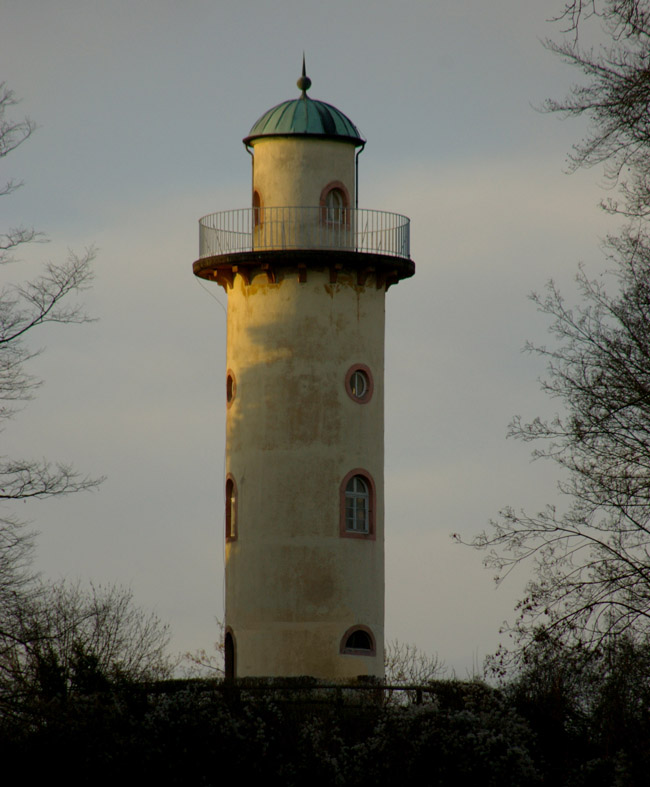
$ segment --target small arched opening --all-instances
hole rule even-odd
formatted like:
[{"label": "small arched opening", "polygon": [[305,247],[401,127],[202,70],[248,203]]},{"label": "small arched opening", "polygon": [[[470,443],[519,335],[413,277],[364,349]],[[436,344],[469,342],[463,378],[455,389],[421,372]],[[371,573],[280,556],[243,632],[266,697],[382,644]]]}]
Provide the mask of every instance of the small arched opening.
[{"label": "small arched opening", "polygon": [[350,199],[348,190],[342,182],[338,181],[333,181],[322,190],[320,198],[321,214],[321,220],[323,224],[332,227],[345,227],[349,226],[350,220]]},{"label": "small arched opening", "polygon": [[226,680],[233,680],[236,676],[235,649],[235,645],[234,638],[231,631],[227,630],[225,635],[224,642],[225,675]]},{"label": "small arched opening", "polygon": [[341,640],[340,653],[350,655],[376,656],[376,647],[374,635],[369,627],[362,625],[358,625],[350,628],[346,631]]},{"label": "small arched opening", "polygon": [[261,198],[259,193],[256,188],[253,193],[253,198],[252,202],[253,210],[253,218],[255,227],[259,226],[262,222],[262,205]]},{"label": "small arched opening", "polygon": [[226,541],[234,541],[237,537],[237,488],[233,477],[228,474],[225,487],[225,531]]}]

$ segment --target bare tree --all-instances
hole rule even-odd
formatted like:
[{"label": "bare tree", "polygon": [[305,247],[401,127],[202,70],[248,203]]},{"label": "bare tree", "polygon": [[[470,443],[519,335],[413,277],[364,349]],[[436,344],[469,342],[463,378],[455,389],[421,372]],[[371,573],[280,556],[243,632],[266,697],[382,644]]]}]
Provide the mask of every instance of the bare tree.
[{"label": "bare tree", "polygon": [[[93,249],[88,249],[80,257],[73,254],[62,264],[48,263],[38,278],[22,283],[6,282],[0,286],[0,425],[14,416],[17,403],[28,400],[40,383],[27,370],[26,365],[39,351],[31,346],[32,337],[39,327],[48,323],[81,323],[88,319],[80,305],[73,300],[73,296],[88,287],[92,277]],[[3,457],[0,461],[0,501],[13,501],[62,495],[94,487],[99,481],[81,475],[65,464],[53,464],[40,460],[25,460]],[[29,561],[32,539],[21,527],[20,522],[5,510],[0,521],[0,604],[11,594],[25,589],[29,579]],[[1,82],[0,87],[0,160],[28,139],[35,130],[35,124],[28,118],[13,120],[9,114],[17,103],[14,93]],[[31,242],[43,240],[42,235],[31,228],[19,227],[0,232],[0,266],[6,271],[18,248]],[[10,180],[0,184],[0,196],[8,196],[23,184]]]},{"label": "bare tree", "polygon": [[[592,280],[581,267],[577,278],[582,303],[571,309],[551,281],[544,296],[532,296],[539,310],[549,317],[555,342],[552,347],[528,345],[527,349],[546,358],[549,366],[541,389],[563,405],[563,413],[550,420],[514,418],[508,435],[537,446],[533,456],[557,463],[564,479],[558,486],[569,502],[563,511],[552,505],[535,515],[506,508],[490,530],[475,540],[474,545],[489,552],[486,563],[497,570],[497,582],[521,561],[532,561],[536,574],[519,606],[519,617],[513,632],[525,648],[547,640],[593,652],[624,636],[638,642],[650,636],[650,234],[648,224],[650,213],[650,18],[648,0],[604,0],[587,3],[574,0],[566,5],[565,17],[577,34],[571,42],[548,46],[586,74],[587,82],[574,88],[567,100],[547,102],[548,111],[587,116],[591,121],[589,136],[574,148],[573,167],[603,164],[612,184],[619,187],[620,200],[609,200],[604,207],[629,217],[628,227],[606,241],[611,266],[610,279]],[[589,15],[604,21],[611,42],[597,51],[579,49],[577,30],[582,40]]]},{"label": "bare tree", "polygon": [[[36,127],[33,121],[27,118],[16,121],[6,116],[7,110],[19,103],[13,91],[8,89],[4,81],[0,85],[0,158],[4,158],[31,136]],[[23,184],[10,180],[0,189],[0,196],[10,193]]]},{"label": "bare tree", "polygon": [[[5,511],[0,519],[0,719],[4,721],[31,712],[36,702],[62,700],[72,694],[98,690],[112,681],[168,678],[172,665],[165,653],[169,638],[168,628],[155,616],[134,606],[131,590],[113,586],[84,589],[78,584],[52,584],[39,582],[31,570],[33,537],[11,513]],[[73,296],[87,288],[92,278],[93,249],[80,256],[72,254],[64,264],[48,263],[39,277],[23,283],[5,283],[0,290],[0,425],[14,416],[16,404],[29,399],[39,384],[27,371],[27,363],[39,352],[30,345],[34,334],[46,323],[83,323],[89,319]],[[2,457],[0,461],[0,501],[10,502],[63,495],[94,487],[101,481],[82,476],[67,465]],[[17,104],[14,94],[2,84],[0,88],[0,159],[26,141],[36,128],[30,119],[12,121],[6,113]],[[19,247],[44,238],[32,228],[17,227],[0,234],[0,265],[5,272]],[[0,187],[0,196],[8,196],[22,184],[10,180]]]},{"label": "bare tree", "polygon": [[[386,643],[384,653],[385,684],[388,688],[384,695],[384,701],[386,705],[401,705],[422,700],[422,694],[420,688],[443,678],[447,671],[444,662],[435,654],[431,655],[421,650],[413,644],[393,640]],[[432,695],[425,695],[430,699]]]},{"label": "bare tree", "polygon": [[616,39],[633,35],[636,30],[647,22],[648,12],[645,6],[645,0],[566,0],[564,7],[552,20],[561,24],[564,33],[573,33],[576,41],[579,29],[591,20],[595,19],[604,24]]},{"label": "bare tree", "polygon": [[132,590],[116,586],[103,587],[91,585],[87,590],[80,585],[63,583],[42,586],[28,601],[21,599],[11,608],[11,615],[5,615],[5,624],[0,641],[0,717],[9,718],[31,712],[36,702],[64,701],[71,696],[105,689],[111,682],[154,680],[170,677],[173,665],[166,653],[170,632],[155,614],[146,612],[134,605]]},{"label": "bare tree", "polygon": [[218,638],[210,652],[202,648],[192,652],[183,653],[180,665],[182,675],[187,678],[223,678],[225,674],[225,660],[224,651],[225,627],[223,621],[217,618],[216,622],[218,631]]},{"label": "bare tree", "polygon": [[[565,100],[547,100],[544,109],[566,116],[587,116],[591,121],[589,134],[574,147],[570,158],[572,169],[602,164],[611,186],[619,186],[620,199],[609,199],[604,204],[605,209],[631,217],[646,218],[650,212],[650,118],[647,113],[650,97],[650,10],[647,0],[604,0],[600,3],[593,1],[573,0],[566,6],[563,17],[575,32],[575,37],[562,42],[546,41],[546,47],[586,75],[586,82],[576,85]],[[610,44],[595,50],[581,47],[578,38],[578,26],[591,16],[599,19],[610,33]]]},{"label": "bare tree", "polygon": [[[0,456],[0,500],[5,502],[0,519],[0,683],[5,694],[7,667],[13,661],[17,667],[25,661],[16,657],[22,648],[23,655],[44,637],[49,638],[43,612],[55,609],[55,593],[48,594],[35,578],[31,566],[35,538],[6,506],[11,502],[62,495],[94,487],[100,481],[82,476],[66,464],[52,464],[43,460],[16,459]],[[45,323],[80,323],[88,319],[82,308],[72,298],[88,286],[92,277],[91,263],[95,253],[90,249],[80,256],[72,255],[62,264],[48,263],[39,277],[23,283],[3,282],[0,286],[0,426],[15,415],[17,405],[31,397],[40,383],[27,370],[27,364],[39,351],[31,345],[32,336]],[[0,160],[6,156],[29,138],[36,128],[30,119],[13,120],[9,114],[18,101],[3,82],[0,86]],[[41,234],[29,227],[16,227],[0,233],[0,264],[2,271],[8,271],[18,249],[26,244],[44,240]],[[10,179],[0,185],[0,196],[7,197],[23,184]]]},{"label": "bare tree", "polygon": [[474,545],[489,551],[487,563],[496,570],[499,582],[514,565],[529,559],[535,562],[537,578],[528,585],[526,597],[519,604],[518,632],[528,637],[541,626],[557,634],[594,644],[623,633],[643,635],[650,630],[650,247],[643,236],[627,236],[618,240],[613,255],[619,266],[616,275],[619,291],[610,296],[601,281],[592,281],[581,271],[578,278],[584,302],[571,310],[551,283],[545,297],[534,297],[539,309],[553,319],[552,331],[560,343],[555,347],[528,347],[548,359],[548,377],[542,382],[543,390],[562,401],[566,414],[547,421],[537,418],[527,423],[517,416],[510,426],[510,436],[539,445],[533,456],[556,462],[567,474],[558,487],[571,501],[565,513],[552,506],[533,516],[507,508],[491,529],[474,541]]},{"label": "bare tree", "polygon": [[387,684],[396,685],[405,684],[422,685],[441,678],[446,672],[446,667],[437,654],[430,655],[422,651],[415,645],[392,640],[386,643],[384,656],[385,680]]}]

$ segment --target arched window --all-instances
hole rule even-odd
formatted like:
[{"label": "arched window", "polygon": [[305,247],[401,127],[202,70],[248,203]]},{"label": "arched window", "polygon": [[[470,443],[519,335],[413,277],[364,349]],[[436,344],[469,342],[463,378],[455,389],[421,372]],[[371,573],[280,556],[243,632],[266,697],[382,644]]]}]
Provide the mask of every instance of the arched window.
[{"label": "arched window", "polygon": [[326,199],[327,217],[327,223],[342,224],[344,220],[344,211],[345,205],[343,192],[339,189],[335,188],[328,192]]},{"label": "arched window", "polygon": [[358,629],[351,634],[350,634],[346,641],[346,648],[352,649],[371,650],[372,648],[372,642],[368,633],[362,630]]},{"label": "arched window", "polygon": [[374,520],[375,508],[375,487],[371,477],[365,470],[357,469],[347,474],[341,485],[340,496],[341,513],[340,532],[341,536],[356,538],[375,538],[375,524]]},{"label": "arched window", "polygon": [[345,493],[346,501],[346,529],[349,532],[362,533],[368,533],[369,516],[370,505],[368,484],[362,476],[354,475],[348,482]]},{"label": "arched window", "polygon": [[374,636],[370,628],[362,625],[358,625],[352,627],[346,631],[341,640],[340,647],[340,653],[349,655],[376,656],[376,646]]},{"label": "arched window", "polygon": [[227,541],[232,541],[237,539],[237,494],[236,485],[233,477],[229,475],[226,480],[225,493],[225,533]]},{"label": "arched window", "polygon": [[253,202],[252,200],[253,208],[254,226],[256,227],[262,223],[262,207],[260,193],[256,190],[254,190],[253,195]]},{"label": "arched window", "polygon": [[227,372],[226,387],[227,403],[227,407],[230,407],[235,397],[236,393],[236,380],[233,372],[229,369]]},{"label": "arched window", "polygon": [[330,226],[348,226],[350,222],[350,217],[349,213],[350,201],[348,190],[342,182],[338,181],[333,181],[322,190],[320,199],[321,213],[321,222]]}]

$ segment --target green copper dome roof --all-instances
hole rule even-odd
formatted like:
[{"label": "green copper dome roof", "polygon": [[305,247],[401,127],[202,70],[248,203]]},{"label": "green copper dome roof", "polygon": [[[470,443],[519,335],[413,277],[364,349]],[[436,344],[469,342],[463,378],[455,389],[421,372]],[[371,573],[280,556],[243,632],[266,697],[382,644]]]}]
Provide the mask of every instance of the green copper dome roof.
[{"label": "green copper dome roof", "polygon": [[258,119],[251,129],[248,136],[243,140],[247,145],[262,137],[283,136],[313,136],[339,140],[354,143],[357,147],[365,143],[359,131],[349,118],[333,106],[322,101],[309,99],[307,93],[312,81],[305,75],[303,63],[303,74],[297,83],[302,92],[301,96],[295,99],[285,101],[271,108]]}]

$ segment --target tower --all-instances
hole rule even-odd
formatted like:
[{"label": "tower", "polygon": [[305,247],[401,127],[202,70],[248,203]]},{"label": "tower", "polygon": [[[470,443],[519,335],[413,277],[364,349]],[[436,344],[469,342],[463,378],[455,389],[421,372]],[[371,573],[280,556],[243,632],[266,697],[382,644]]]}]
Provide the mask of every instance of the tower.
[{"label": "tower", "polygon": [[390,285],[413,275],[415,267],[409,256],[409,220],[400,215],[357,208],[358,155],[366,144],[355,125],[337,108],[306,95],[311,85],[303,66],[299,97],[279,104],[262,115],[243,141],[252,159],[252,207],[208,215],[200,220],[200,257],[194,264],[194,275],[219,283],[228,294],[226,389],[227,393],[225,550],[226,554],[226,673],[230,676],[310,676],[345,680],[361,675],[383,677],[384,597],[384,401],[383,397],[385,294]]}]

